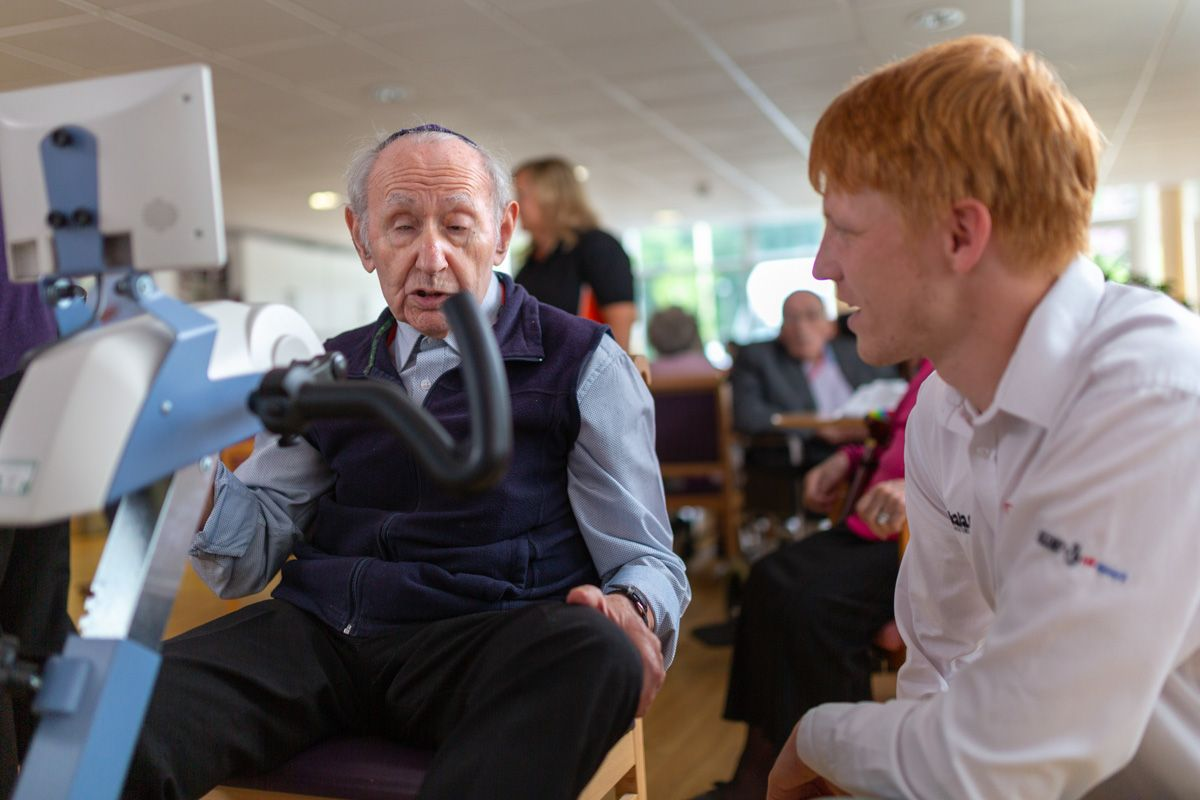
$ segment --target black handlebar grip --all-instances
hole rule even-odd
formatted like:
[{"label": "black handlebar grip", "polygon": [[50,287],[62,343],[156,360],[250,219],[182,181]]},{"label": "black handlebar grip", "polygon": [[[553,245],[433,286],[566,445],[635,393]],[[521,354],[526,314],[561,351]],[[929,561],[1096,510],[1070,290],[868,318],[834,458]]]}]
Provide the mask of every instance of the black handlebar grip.
[{"label": "black handlebar grip", "polygon": [[442,485],[468,492],[485,490],[499,481],[506,472],[512,453],[511,401],[500,351],[482,312],[469,294],[461,293],[448,298],[443,307],[461,353],[460,369],[465,386],[471,430],[467,439],[457,444],[430,413],[416,404],[396,385],[379,381],[343,380],[344,360],[337,352],[267,373],[248,403],[267,429],[286,435],[302,432],[312,419],[368,416],[380,422],[404,442],[424,468]]}]

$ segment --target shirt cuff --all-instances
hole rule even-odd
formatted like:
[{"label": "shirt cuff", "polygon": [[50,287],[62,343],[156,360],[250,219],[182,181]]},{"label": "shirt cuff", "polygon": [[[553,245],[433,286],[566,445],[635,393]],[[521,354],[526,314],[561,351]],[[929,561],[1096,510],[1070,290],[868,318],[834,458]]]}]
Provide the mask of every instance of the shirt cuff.
[{"label": "shirt cuff", "polygon": [[678,623],[680,615],[680,601],[672,582],[656,568],[645,564],[631,563],[620,568],[602,585],[602,590],[608,591],[610,587],[624,585],[634,587],[644,595],[654,615],[655,633],[662,643],[665,666],[669,666],[673,659],[678,641]]},{"label": "shirt cuff", "polygon": [[899,738],[904,720],[915,704],[904,701],[892,701],[885,704],[871,702],[855,703],[826,703],[810,710],[801,718],[796,738],[796,754],[808,766],[833,783],[855,794],[884,797],[909,796],[905,789],[898,757]]},{"label": "shirt cuff", "polygon": [[241,524],[220,525],[222,516],[228,512],[244,516],[247,508],[253,508],[254,499],[248,488],[218,460],[213,489],[215,499],[213,508],[201,530],[195,535],[190,552],[192,556],[220,556],[241,557],[247,549],[254,531],[252,526]]}]

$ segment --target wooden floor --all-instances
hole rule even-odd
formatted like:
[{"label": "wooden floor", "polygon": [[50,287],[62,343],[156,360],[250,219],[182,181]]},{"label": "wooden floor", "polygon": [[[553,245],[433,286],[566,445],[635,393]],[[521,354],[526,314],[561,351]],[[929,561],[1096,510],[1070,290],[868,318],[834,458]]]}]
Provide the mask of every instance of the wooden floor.
[{"label": "wooden floor", "polygon": [[[714,781],[730,777],[744,738],[744,726],[721,720],[731,649],[704,646],[690,635],[691,628],[723,619],[723,585],[710,566],[699,565],[689,572],[695,598],[683,621],[683,636],[663,689],[646,719],[647,776],[651,800],[683,800],[710,788]],[[255,597],[226,602],[214,596],[188,566],[165,634],[170,637],[260,598]],[[96,567],[104,540],[98,524],[91,532],[81,525],[72,535],[72,588],[69,608],[74,619],[79,620],[86,590]]]}]

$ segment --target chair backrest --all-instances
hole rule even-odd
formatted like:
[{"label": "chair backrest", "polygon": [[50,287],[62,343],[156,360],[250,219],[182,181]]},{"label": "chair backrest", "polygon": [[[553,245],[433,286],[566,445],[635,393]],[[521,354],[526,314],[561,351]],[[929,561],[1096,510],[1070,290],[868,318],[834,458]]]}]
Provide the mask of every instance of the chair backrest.
[{"label": "chair backrest", "polygon": [[668,510],[673,511],[685,506],[700,506],[715,513],[722,548],[727,558],[739,558],[738,530],[741,515],[742,497],[733,450],[731,389],[723,373],[690,377],[656,378],[651,387],[656,413],[656,449],[664,482]]},{"label": "chair backrest", "polygon": [[656,451],[665,476],[697,476],[723,471],[730,457],[731,431],[731,407],[729,386],[723,374],[708,376],[666,378],[656,379],[651,387],[656,413]]}]

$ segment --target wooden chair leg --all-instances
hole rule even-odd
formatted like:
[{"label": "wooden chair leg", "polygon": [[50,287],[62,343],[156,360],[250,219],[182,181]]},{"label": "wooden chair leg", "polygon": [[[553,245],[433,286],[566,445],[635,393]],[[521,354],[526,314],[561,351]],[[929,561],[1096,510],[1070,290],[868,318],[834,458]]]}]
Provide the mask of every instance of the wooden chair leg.
[{"label": "wooden chair leg", "polygon": [[648,794],[647,790],[644,742],[644,729],[642,719],[637,719],[631,732],[634,762],[632,767],[615,785],[615,795],[618,800],[646,800]]},{"label": "wooden chair leg", "polygon": [[620,739],[609,752],[593,777],[579,796],[579,800],[601,800],[614,794],[620,800],[646,800],[646,783],[643,724],[642,719],[637,719],[632,729]]}]

